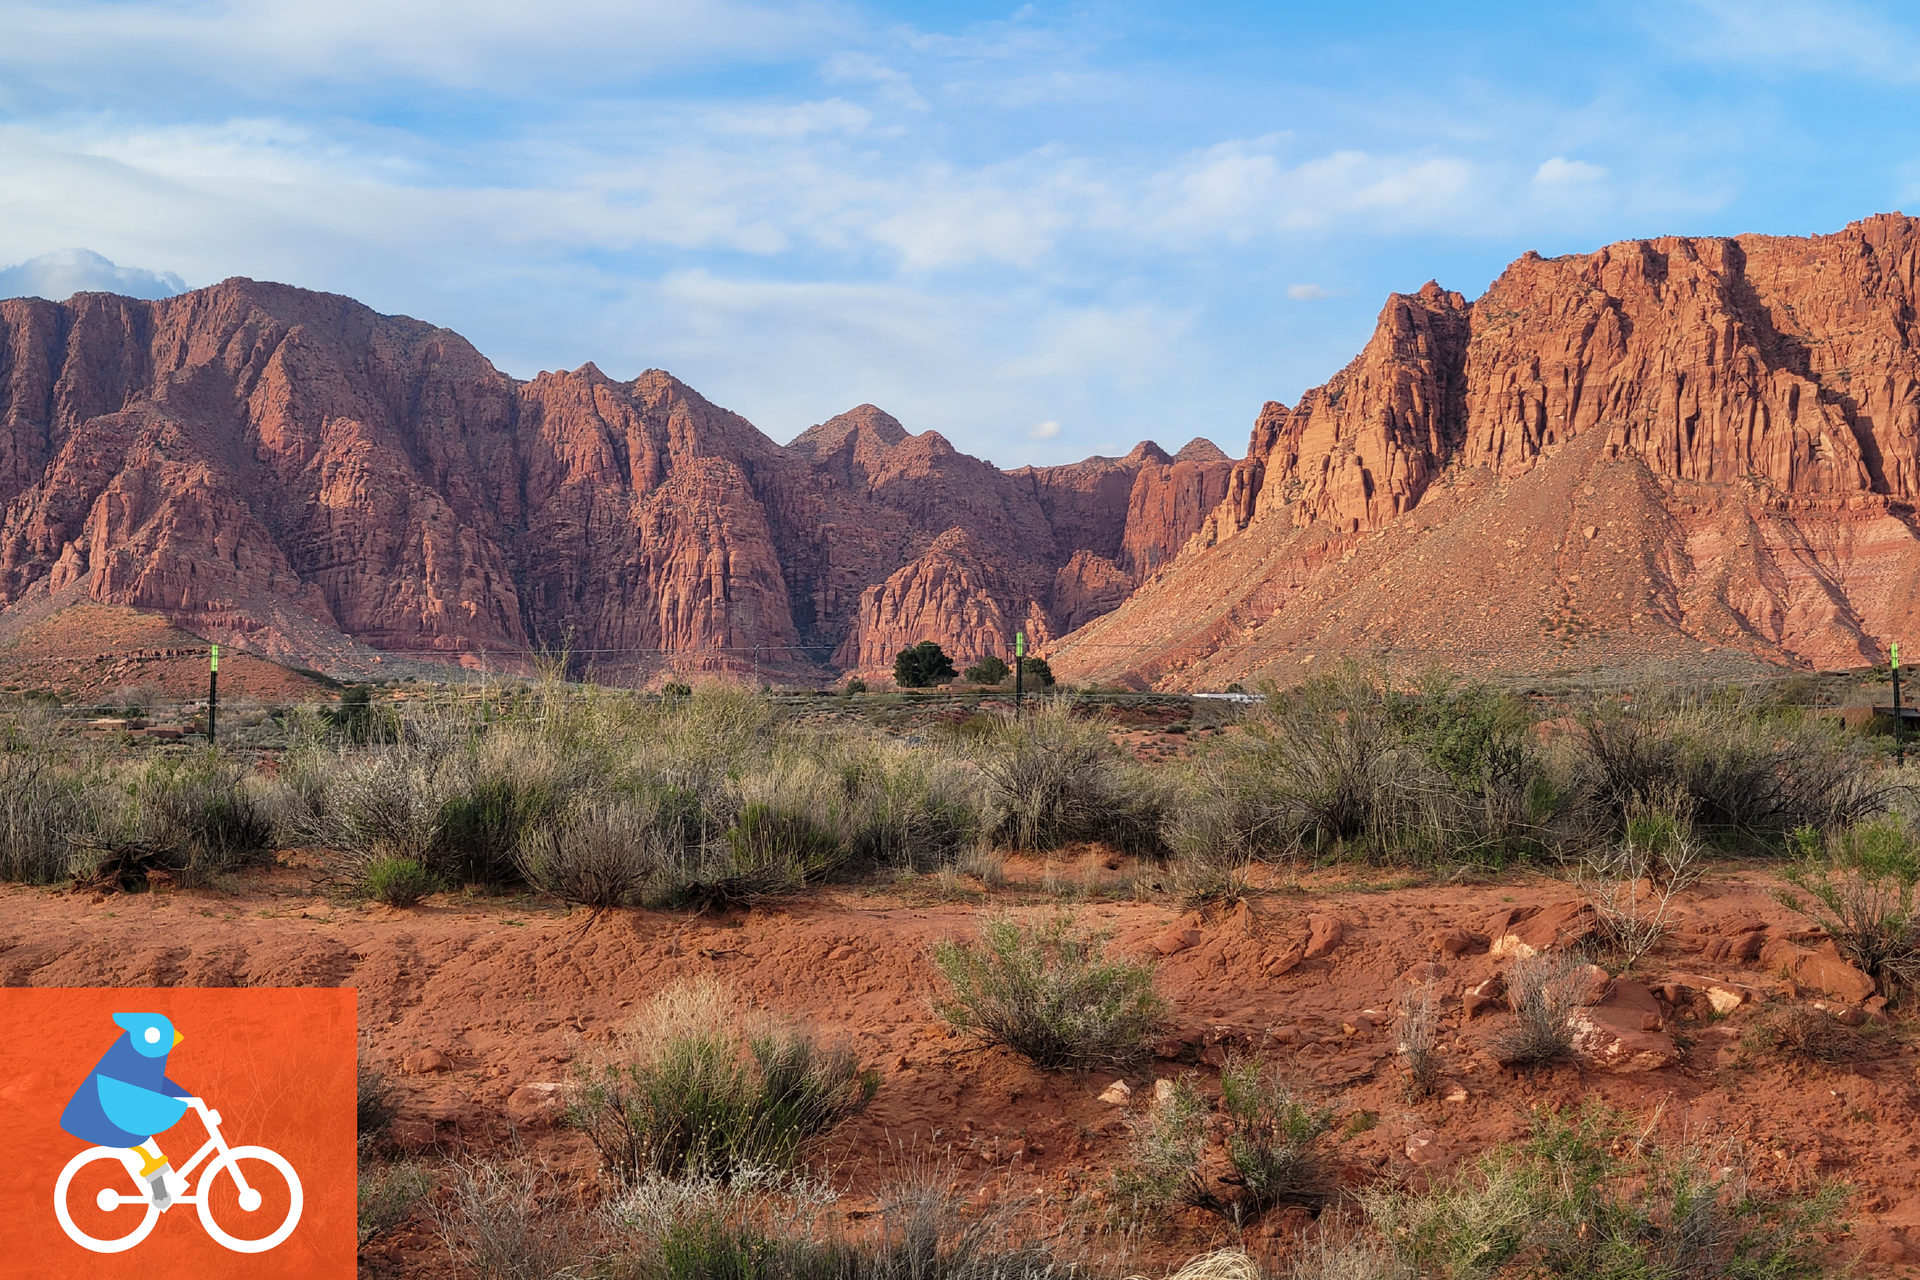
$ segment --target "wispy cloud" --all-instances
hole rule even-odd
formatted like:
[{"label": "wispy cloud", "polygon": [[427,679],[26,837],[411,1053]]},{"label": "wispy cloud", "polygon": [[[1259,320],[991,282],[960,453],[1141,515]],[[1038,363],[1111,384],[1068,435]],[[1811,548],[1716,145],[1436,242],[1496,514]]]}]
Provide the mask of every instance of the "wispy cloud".
[{"label": "wispy cloud", "polygon": [[1034,440],[1050,440],[1056,438],[1060,433],[1060,425],[1058,421],[1049,420],[1037,424],[1029,428],[1027,432],[1028,438]]},{"label": "wispy cloud", "polygon": [[1332,296],[1330,292],[1319,284],[1311,283],[1301,283],[1288,286],[1286,291],[1289,298],[1297,300],[1319,300],[1328,298]]},{"label": "wispy cloud", "polygon": [[109,292],[144,299],[164,298],[182,292],[187,286],[175,273],[119,265],[90,250],[71,248],[52,252],[0,270],[0,297],[37,297],[60,302],[79,292]]}]

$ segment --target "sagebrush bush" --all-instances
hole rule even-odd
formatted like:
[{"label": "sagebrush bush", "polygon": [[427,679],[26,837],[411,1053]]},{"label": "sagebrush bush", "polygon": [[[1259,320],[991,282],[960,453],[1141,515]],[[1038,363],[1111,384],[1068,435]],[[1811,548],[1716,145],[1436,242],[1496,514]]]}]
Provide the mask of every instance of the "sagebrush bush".
[{"label": "sagebrush bush", "polygon": [[976,944],[949,939],[937,945],[933,959],[950,988],[949,999],[936,1003],[936,1011],[956,1028],[985,1042],[1004,1045],[1043,1069],[1085,1070],[1095,1066],[1124,1066],[1139,1059],[1165,1027],[1167,1004],[1154,989],[1152,968],[1137,962],[1106,958],[1104,937],[1082,929],[1068,913],[1024,924],[1005,914],[983,918]]},{"label": "sagebrush bush", "polygon": [[357,1182],[357,1234],[359,1244],[363,1245],[409,1220],[426,1202],[434,1183],[433,1175],[425,1168],[410,1162],[386,1163],[374,1162],[361,1165]]},{"label": "sagebrush bush", "polygon": [[1798,1003],[1789,1003],[1769,1010],[1762,1016],[1744,1038],[1743,1048],[1765,1052],[1790,1060],[1834,1065],[1860,1057],[1865,1047],[1860,1033],[1842,1023],[1829,1012]]},{"label": "sagebrush bush", "polygon": [[172,850],[177,866],[196,878],[205,879],[270,857],[276,836],[270,807],[242,764],[210,751],[184,760],[156,759],[140,770],[127,788],[132,801],[132,835],[155,849]]},{"label": "sagebrush bush", "polygon": [[1861,739],[1849,738],[1839,720],[1808,717],[1803,708],[1757,694],[1720,689],[1691,697],[1646,689],[1625,700],[1606,699],[1584,710],[1577,719],[1581,744],[1593,767],[1598,800],[1609,813],[1623,814],[1636,802],[1658,802],[1676,791],[1690,798],[1699,828],[1765,845],[1803,826],[1825,831],[1870,819],[1888,809],[1896,784],[1868,761],[1869,748]]},{"label": "sagebrush bush", "polygon": [[572,1274],[590,1258],[584,1219],[572,1207],[564,1188],[548,1169],[523,1158],[504,1162],[473,1160],[451,1164],[446,1173],[448,1193],[444,1200],[433,1203],[433,1212],[451,1257],[480,1280],[551,1280]]},{"label": "sagebrush bush", "polygon": [[1693,799],[1681,791],[1654,799],[1629,801],[1622,832],[1616,840],[1597,842],[1587,850],[1575,873],[1597,918],[1599,940],[1621,958],[1623,971],[1630,972],[1668,933],[1680,895],[1700,879],[1701,852],[1692,829]]},{"label": "sagebrush bush", "polygon": [[1333,853],[1499,863],[1535,853],[1556,837],[1579,801],[1576,780],[1556,775],[1527,732],[1530,720],[1523,706],[1503,694],[1432,675],[1416,692],[1401,691],[1385,678],[1351,665],[1288,690],[1275,689],[1244,717],[1244,731],[1214,746],[1192,773],[1197,799],[1174,836],[1188,855],[1214,850],[1239,858]]},{"label": "sagebrush bush", "polygon": [[613,1056],[578,1067],[569,1095],[569,1118],[595,1145],[609,1174],[626,1185],[645,1175],[729,1177],[738,1170],[789,1167],[805,1141],[864,1108],[878,1088],[878,1075],[862,1070],[848,1047],[821,1044],[805,1031],[764,1025],[741,1030],[731,993],[708,978],[667,987],[641,1010]]},{"label": "sagebrush bush", "polygon": [[558,820],[530,830],[522,838],[517,854],[518,867],[530,884],[565,901],[597,909],[627,906],[643,899],[649,886],[673,859],[658,807],[634,803],[632,796],[576,803]]},{"label": "sagebrush bush", "polygon": [[1782,893],[1786,905],[1814,914],[1842,952],[1873,977],[1881,993],[1891,1000],[1920,978],[1920,847],[1903,827],[1891,820],[1832,832],[1824,839],[1810,827],[1797,832],[1792,845],[1799,857],[1787,878],[1808,896]]},{"label": "sagebrush bush", "polygon": [[1124,853],[1158,857],[1168,851],[1163,828],[1167,818],[1168,798],[1159,778],[1121,759],[1102,724],[1077,717],[1068,698],[1043,699],[1025,715],[999,717],[999,730],[979,743],[973,758],[986,783],[985,835],[1001,847],[1023,851],[1049,851],[1074,841],[1098,841]]},{"label": "sagebrush bush", "polygon": [[110,825],[116,798],[97,769],[61,759],[45,746],[11,741],[0,752],[0,879],[47,884],[70,873],[75,838],[95,832],[105,820]]}]

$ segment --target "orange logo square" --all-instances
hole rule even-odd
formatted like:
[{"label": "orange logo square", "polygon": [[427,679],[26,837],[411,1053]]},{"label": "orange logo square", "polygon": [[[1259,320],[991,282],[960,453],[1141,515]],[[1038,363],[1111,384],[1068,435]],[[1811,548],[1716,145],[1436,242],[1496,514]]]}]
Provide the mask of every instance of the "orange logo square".
[{"label": "orange logo square", "polygon": [[330,988],[0,988],[0,1102],[9,1121],[1,1162],[0,1271],[10,1277],[167,1280],[271,1275],[306,1280],[344,1280],[356,1271],[356,991]]}]

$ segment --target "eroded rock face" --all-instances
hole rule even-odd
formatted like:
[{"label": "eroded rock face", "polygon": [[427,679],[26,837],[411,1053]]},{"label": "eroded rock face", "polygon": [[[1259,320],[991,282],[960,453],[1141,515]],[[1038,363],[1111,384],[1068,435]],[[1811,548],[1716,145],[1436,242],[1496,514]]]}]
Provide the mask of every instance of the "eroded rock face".
[{"label": "eroded rock face", "polygon": [[1074,679],[1134,677],[1166,687],[1216,687],[1257,674],[1283,675],[1326,655],[1389,649],[1409,657],[1525,669],[1643,661],[1721,671],[1768,663],[1853,666],[1883,658],[1885,642],[1920,621],[1920,547],[1912,507],[1920,482],[1920,335],[1914,327],[1920,222],[1886,214],[1824,237],[1640,240],[1557,259],[1523,256],[1474,303],[1433,285],[1388,300],[1371,341],[1351,365],[1293,405],[1267,404],[1218,504],[1169,570],[1049,657]]},{"label": "eroded rock face", "polygon": [[80,294],[67,303],[0,301],[0,605],[39,612],[83,601],[150,608],[197,632],[316,665],[350,641],[382,650],[506,658],[565,638],[602,679],[642,678],[658,667],[818,672],[838,653],[850,665],[887,668],[897,648],[931,637],[964,662],[1005,649],[1014,626],[1043,641],[1112,607],[1195,531],[1224,490],[1230,462],[1196,445],[1171,458],[1149,444],[1126,457],[1004,473],[867,405],[808,430],[786,448],[658,370],[618,383],[590,365],[520,383],[501,374],[459,336],[410,319],[381,316],[347,299],[240,279],[159,302]]}]

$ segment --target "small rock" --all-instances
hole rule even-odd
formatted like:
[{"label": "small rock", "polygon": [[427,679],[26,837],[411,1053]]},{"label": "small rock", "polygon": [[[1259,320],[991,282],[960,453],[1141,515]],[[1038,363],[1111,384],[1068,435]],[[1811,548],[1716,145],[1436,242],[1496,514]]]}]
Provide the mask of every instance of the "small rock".
[{"label": "small rock", "polygon": [[515,1089],[509,1096],[507,1102],[509,1110],[520,1112],[539,1112],[557,1107],[563,1085],[552,1082],[530,1082]]},{"label": "small rock", "polygon": [[1577,984],[1581,992],[1579,1003],[1584,1006],[1593,1006],[1602,1002],[1611,988],[1613,979],[1605,970],[1596,964],[1589,963],[1580,967],[1572,976],[1572,981]]},{"label": "small rock", "polygon": [[1660,1010],[1649,989],[1637,982],[1623,979],[1615,981],[1605,1000],[1592,1007],[1577,1009],[1570,1020],[1574,1029],[1574,1054],[1593,1067],[1617,1073],[1635,1073],[1661,1069],[1678,1062],[1678,1052],[1670,1034],[1661,1029]]},{"label": "small rock", "polygon": [[1437,1136],[1430,1130],[1422,1130],[1408,1136],[1405,1143],[1405,1153],[1408,1160],[1416,1164],[1425,1163],[1439,1154],[1435,1146]]},{"label": "small rock", "polygon": [[1265,975],[1270,978],[1277,978],[1289,972],[1300,964],[1305,957],[1304,946],[1294,945],[1266,966]]},{"label": "small rock", "polygon": [[1494,956],[1521,958],[1558,947],[1564,947],[1583,941],[1595,928],[1595,917],[1591,906],[1582,901],[1570,901],[1539,909],[1536,913],[1511,920],[1502,932],[1496,934],[1490,951]]},{"label": "small rock", "polygon": [[850,945],[843,944],[832,949],[828,954],[826,958],[829,963],[837,963],[853,957],[856,949]]},{"label": "small rock", "polygon": [[1340,918],[1331,914],[1315,913],[1308,916],[1309,936],[1304,951],[1304,958],[1309,960],[1323,958],[1335,950],[1344,939],[1345,926]]},{"label": "small rock", "polygon": [[1751,963],[1760,956],[1768,941],[1768,936],[1763,930],[1744,933],[1734,940],[1729,952],[1729,958],[1741,963]]},{"label": "small rock", "polygon": [[1452,928],[1433,934],[1432,941],[1434,947],[1444,955],[1451,958],[1486,952],[1490,945],[1490,940],[1487,936],[1461,928]]},{"label": "small rock", "polygon": [[429,1048],[414,1051],[403,1059],[402,1066],[403,1073],[416,1075],[442,1073],[450,1071],[452,1067],[451,1059],[442,1051]]},{"label": "small rock", "polygon": [[1129,1102],[1132,1096],[1132,1088],[1123,1080],[1116,1080],[1102,1092],[1098,1096],[1101,1102],[1109,1105],[1122,1106]]},{"label": "small rock", "polygon": [[1722,980],[1685,974],[1671,974],[1663,985],[1663,993],[1671,1004],[1677,1005],[1684,1002],[1687,993],[1696,992],[1705,997],[1716,1013],[1725,1014],[1756,999],[1758,994],[1750,987]]},{"label": "small rock", "polygon": [[1726,960],[1731,954],[1733,946],[1733,940],[1723,936],[1712,938],[1705,947],[1702,953],[1703,958],[1711,962],[1718,962]]},{"label": "small rock", "polygon": [[1842,1005],[1831,1009],[1832,1016],[1838,1021],[1850,1027],[1857,1027],[1864,1026],[1869,1020],[1867,1012],[1863,1008],[1853,1005]]},{"label": "small rock", "polygon": [[1202,939],[1199,930],[1190,927],[1172,926],[1153,939],[1150,945],[1162,956],[1170,956],[1198,945]]},{"label": "small rock", "polygon": [[1437,982],[1445,976],[1447,971],[1444,965],[1431,962],[1422,962],[1411,966],[1403,976],[1403,980],[1410,985],[1419,986]]},{"label": "small rock", "polygon": [[1462,1016],[1469,1020],[1490,1008],[1499,1004],[1504,998],[1506,991],[1504,978],[1498,973],[1467,989],[1462,998]]},{"label": "small rock", "polygon": [[1176,1086],[1172,1080],[1164,1078],[1155,1080],[1154,1089],[1154,1102],[1156,1106],[1165,1105],[1172,1101],[1176,1092]]},{"label": "small rock", "polygon": [[1871,978],[1840,955],[1834,942],[1828,939],[1816,951],[1801,947],[1784,938],[1775,938],[1767,943],[1758,959],[1769,968],[1802,985],[1818,990],[1835,999],[1848,1003],[1860,1003],[1875,994],[1875,984]]},{"label": "small rock", "polygon": [[1468,1091],[1463,1085],[1454,1084],[1443,1096],[1443,1102],[1451,1104],[1465,1103],[1469,1097]]}]

